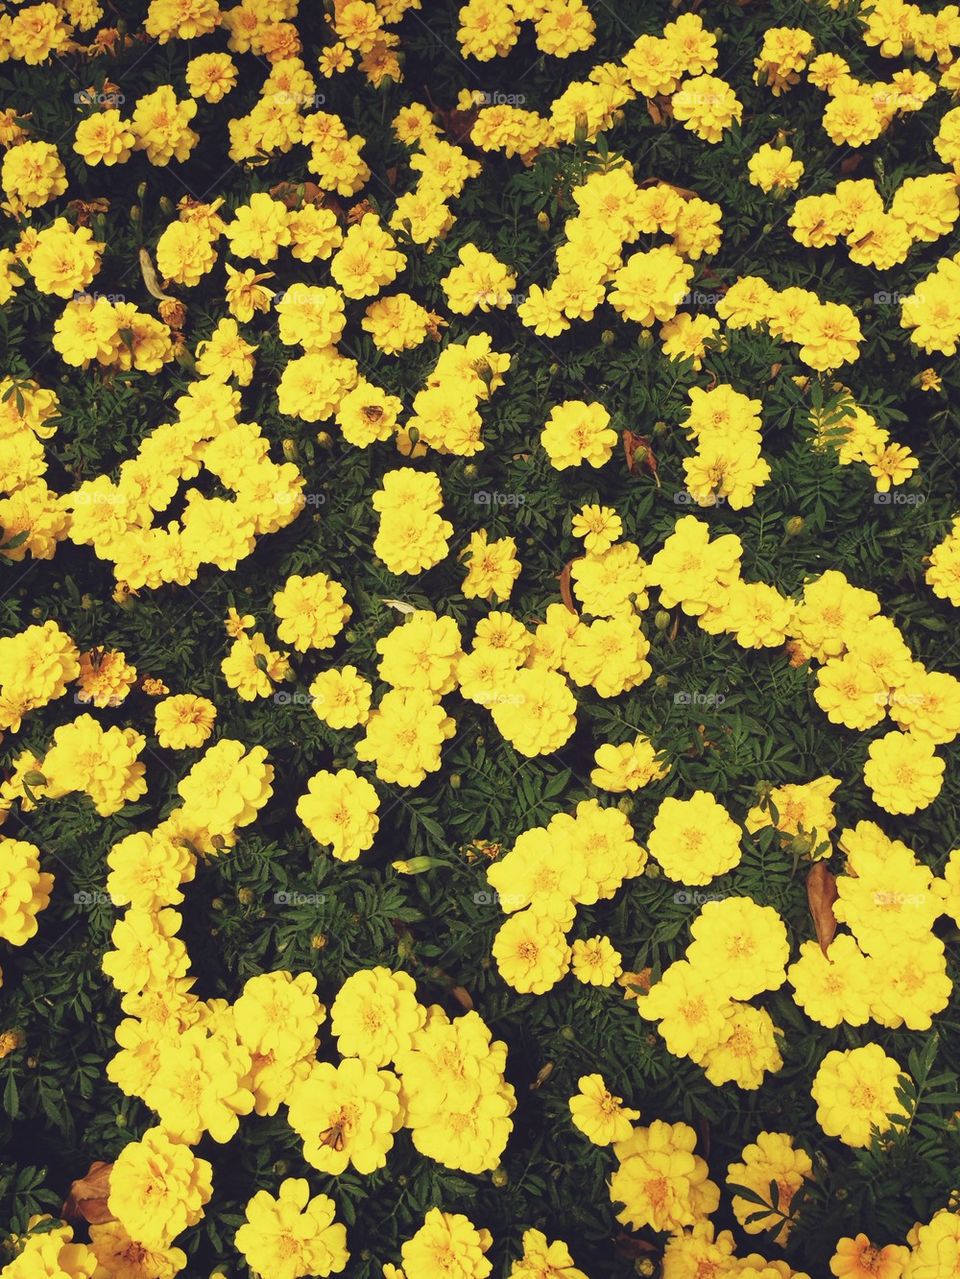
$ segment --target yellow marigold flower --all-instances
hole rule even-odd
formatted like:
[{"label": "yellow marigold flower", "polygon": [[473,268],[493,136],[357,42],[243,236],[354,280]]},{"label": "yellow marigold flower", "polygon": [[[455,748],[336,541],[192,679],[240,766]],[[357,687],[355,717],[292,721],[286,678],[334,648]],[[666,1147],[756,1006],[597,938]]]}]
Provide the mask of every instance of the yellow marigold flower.
[{"label": "yellow marigold flower", "polygon": [[477,309],[485,313],[493,309],[504,309],[511,304],[517,280],[515,273],[489,253],[480,250],[469,242],[458,251],[460,265],[453,268],[440,282],[447,300],[448,308],[456,314],[468,315]]},{"label": "yellow marigold flower", "polygon": [[230,251],[237,257],[252,257],[264,264],[276,258],[280,248],[290,244],[291,238],[288,222],[289,217],[286,205],[264,192],[258,192],[251,195],[249,201],[236,209],[233,222],[228,223],[224,233],[230,244]]},{"label": "yellow marigold flower", "polygon": [[844,1237],[839,1240],[829,1263],[831,1273],[841,1279],[901,1279],[910,1254],[909,1248],[892,1244],[881,1247],[873,1244],[865,1233],[861,1232],[853,1237]]},{"label": "yellow marigold flower", "polygon": [[236,1232],[235,1245],[255,1275],[277,1279],[299,1279],[303,1276],[326,1276],[343,1271],[349,1258],[345,1226],[335,1221],[336,1205],[332,1199],[322,1194],[311,1198],[308,1180],[301,1178],[287,1178],[280,1183],[277,1197],[262,1189],[247,1202],[244,1222]]},{"label": "yellow marigold flower", "polygon": [[29,1219],[26,1234],[10,1241],[19,1245],[19,1252],[4,1268],[6,1279],[89,1279],[98,1267],[98,1257],[89,1245],[73,1242],[73,1229],[66,1225],[54,1226],[53,1219],[46,1215],[36,1215]]},{"label": "yellow marigold flower", "polygon": [[649,1127],[635,1127],[627,1140],[614,1144],[614,1153],[620,1163],[610,1181],[610,1199],[625,1206],[616,1214],[618,1220],[637,1230],[649,1225],[655,1231],[678,1233],[702,1220],[716,1210],[720,1197],[719,1187],[708,1179],[709,1170],[706,1161],[694,1154],[697,1138],[694,1129],[684,1123],[670,1124],[656,1119]]},{"label": "yellow marigold flower", "polygon": [[307,1075],[295,1085],[288,1098],[288,1122],[304,1143],[303,1156],[307,1163],[328,1175],[338,1176],[350,1165],[365,1176],[384,1166],[402,1120],[398,1078],[391,1072],[379,1069],[359,1058],[345,1058],[337,1067],[328,1062],[313,1062]]},{"label": "yellow marigold flower", "polygon": [[827,1052],[814,1078],[811,1094],[817,1105],[817,1121],[827,1136],[838,1137],[844,1144],[855,1147],[868,1147],[874,1126],[882,1135],[891,1128],[890,1114],[905,1114],[904,1107],[895,1094],[903,1071],[896,1061],[884,1053],[878,1044],[870,1043],[860,1048]]},{"label": "yellow marigold flower", "polygon": [[516,558],[516,543],[514,537],[507,537],[488,542],[487,530],[478,530],[472,534],[469,544],[460,555],[467,560],[468,570],[461,588],[463,595],[467,598],[476,598],[501,602],[507,600],[521,571],[521,564]]},{"label": "yellow marigold flower", "polygon": [[238,77],[238,69],[229,54],[219,53],[206,53],[190,59],[185,68],[185,77],[188,89],[192,97],[201,98],[211,104],[220,102],[236,85]]},{"label": "yellow marigold flower", "polygon": [[868,752],[868,759],[864,767],[864,781],[871,791],[874,801],[888,812],[910,814],[927,807],[935,800],[942,786],[946,762],[934,754],[934,744],[929,740],[906,733],[892,731],[871,743]]},{"label": "yellow marigold flower", "polygon": [[573,516],[572,527],[573,536],[583,539],[585,550],[589,553],[602,553],[621,537],[623,529],[621,519],[613,508],[587,503]]},{"label": "yellow marigold flower", "polygon": [[705,141],[716,143],[721,140],[723,130],[742,119],[743,108],[730,85],[715,76],[705,74],[687,79],[673,95],[671,101],[674,116],[689,130]]},{"label": "yellow marigold flower", "polygon": [[627,319],[635,321],[646,327],[651,327],[655,321],[667,321],[673,318],[686,297],[689,285],[694,273],[694,267],[684,261],[673,247],[661,246],[648,251],[635,253],[615,274],[609,300],[616,310]]},{"label": "yellow marigold flower", "polygon": [[57,218],[52,224],[38,233],[35,246],[28,259],[27,266],[38,289],[42,292],[66,299],[86,290],[100,269],[100,254],[104,246],[94,240],[90,227],[73,227],[63,218]]},{"label": "yellow marigold flower", "polygon": [[788,146],[776,146],[764,144],[749,158],[747,167],[750,182],[765,192],[793,190],[797,187],[804,171],[803,161],[795,160],[793,150]]},{"label": "yellow marigold flower", "polygon": [[309,778],[307,794],[301,796],[297,804],[297,815],[318,842],[330,846],[334,857],[344,861],[355,860],[364,849],[370,847],[379,825],[376,813],[379,807],[379,798],[374,788],[368,781],[349,769],[342,769],[334,773],[322,770]]},{"label": "yellow marigold flower", "polygon": [[622,971],[621,956],[607,937],[598,936],[590,939],[574,941],[571,948],[571,971],[576,978],[586,985],[603,986],[611,986]]},{"label": "yellow marigold flower", "polygon": [[883,117],[877,110],[869,94],[859,88],[839,92],[828,103],[823,116],[823,128],[834,144],[858,147],[868,144],[880,136],[885,126]]},{"label": "yellow marigold flower", "polygon": [[554,468],[560,470],[587,462],[596,469],[609,460],[617,440],[616,432],[609,427],[610,415],[600,402],[565,401],[552,409],[540,438]]},{"label": "yellow marigold flower", "polygon": [[906,1279],[940,1279],[945,1264],[952,1264],[954,1269],[960,1257],[960,1217],[951,1207],[938,1210],[927,1224],[919,1223],[910,1233],[911,1251],[906,1261],[903,1272]]},{"label": "yellow marigold flower", "polygon": [[615,793],[635,792],[653,781],[662,779],[669,773],[671,765],[657,758],[657,751],[652,742],[644,734],[638,734],[633,740],[620,745],[602,744],[596,751],[594,757],[597,766],[590,774],[591,783],[599,788]]},{"label": "yellow marigold flower", "polygon": [[79,690],[75,697],[79,703],[91,703],[98,707],[117,706],[126,698],[137,679],[137,669],[126,662],[125,653],[118,651],[104,651],[101,647],[80,654]]},{"label": "yellow marigold flower", "polygon": [[139,99],[136,104],[130,124],[135,138],[134,150],[144,150],[150,163],[161,167],[169,164],[170,160],[185,161],[199,140],[199,135],[189,127],[189,121],[196,115],[197,105],[193,100],[178,101],[171,85],[161,85],[154,92]]},{"label": "yellow marigold flower", "polygon": [[582,1075],[578,1081],[578,1093],[570,1098],[569,1105],[573,1124],[594,1144],[603,1146],[628,1140],[632,1130],[632,1121],[640,1119],[640,1113],[622,1105],[622,1099],[611,1094],[600,1074]]},{"label": "yellow marigold flower", "polygon": [[556,1279],[561,1276],[565,1279],[587,1279],[586,1274],[573,1266],[573,1259],[566,1244],[560,1240],[548,1242],[546,1235],[537,1229],[524,1230],[522,1238],[523,1255],[511,1265],[508,1279]]},{"label": "yellow marigold flower", "polygon": [[669,966],[658,981],[651,986],[647,994],[638,996],[636,1003],[638,1011],[645,1020],[659,1020],[659,1031],[669,1051],[676,1056],[687,1056],[697,1059],[722,1039],[725,1027],[724,1012],[726,1001],[711,980],[710,975],[686,960],[677,960]]},{"label": "yellow marigold flower", "polygon": [[519,753],[529,756],[552,753],[568,740],[576,728],[576,701],[565,679],[555,671],[535,669],[521,669],[514,674],[490,708],[495,724],[501,733]]},{"label": "yellow marigold flower", "polygon": [[650,855],[658,861],[669,878],[690,886],[703,885],[739,864],[742,856],[739,827],[710,792],[698,790],[688,799],[665,798],[659,806],[647,844]]},{"label": "yellow marigold flower", "polygon": [[705,1049],[696,1059],[704,1068],[706,1078],[717,1087],[732,1083],[745,1090],[757,1090],[762,1084],[766,1072],[776,1073],[784,1066],[777,1042],[777,1029],[766,1009],[754,1007],[748,1004],[734,1001],[723,1006],[724,1027],[717,1041]]},{"label": "yellow marigold flower", "polygon": [[54,883],[54,875],[39,870],[39,848],[25,841],[0,837],[0,938],[15,946],[22,946],[38,932],[37,915],[48,906]]},{"label": "yellow marigold flower", "polygon": [[65,170],[55,145],[40,141],[26,141],[11,146],[5,153],[0,171],[0,182],[15,211],[30,211],[65,193],[68,185]]},{"label": "yellow marigold flower", "polygon": [[110,1179],[109,1209],[130,1237],[148,1249],[161,1250],[167,1248],[177,1236],[203,1218],[203,1207],[212,1195],[211,1165],[205,1160],[196,1157],[187,1145],[174,1141],[159,1126],[146,1131],[141,1139],[125,1146],[114,1162]]},{"label": "yellow marigold flower", "polygon": [[180,885],[194,879],[196,858],[184,845],[162,835],[135,832],[113,845],[107,856],[107,863],[110,868],[106,886],[107,892],[114,904],[131,905],[151,912],[183,902]]},{"label": "yellow marigold flower", "polygon": [[283,588],[273,596],[274,610],[280,621],[277,633],[281,640],[292,644],[296,650],[302,652],[312,648],[327,648],[332,646],[335,638],[352,615],[352,608],[345,603],[345,592],[342,586],[321,571],[305,578],[297,574],[288,578]]},{"label": "yellow marigold flower", "polygon": [[800,944],[800,958],[787,969],[787,979],[794,988],[794,1000],[806,1014],[821,1025],[832,1028],[843,1022],[854,1026],[863,1025],[870,1016],[870,977],[867,960],[852,936],[840,934],[830,943],[826,955],[819,943],[811,940]]},{"label": "yellow marigold flower", "polygon": [[556,919],[539,915],[531,908],[513,915],[501,926],[494,940],[492,952],[501,976],[505,982],[521,993],[543,994],[554,986],[567,972],[570,962],[570,951],[563,929]]},{"label": "yellow marigold flower", "polygon": [[707,902],[691,927],[692,943],[687,950],[687,959],[696,967],[709,974],[726,996],[737,1000],[747,1000],[767,990],[778,990],[785,978],[785,966],[790,952],[784,923],[773,908],[760,906],[747,897],[734,896]]},{"label": "yellow marigold flower", "polygon": [[428,1279],[441,1273],[452,1279],[486,1279],[493,1267],[484,1255],[493,1242],[489,1231],[476,1229],[465,1215],[445,1213],[438,1208],[432,1208],[426,1213],[423,1226],[401,1248],[405,1279]]},{"label": "yellow marigold flower", "polygon": [[271,650],[264,636],[258,631],[249,636],[243,634],[235,640],[227,656],[222,660],[220,667],[228,686],[236,691],[243,701],[252,701],[259,697],[272,696],[274,683],[285,680],[291,672],[287,654]]},{"label": "yellow marigold flower", "polygon": [[749,1234],[758,1234],[776,1228],[772,1241],[782,1246],[788,1239],[793,1222],[782,1217],[789,1217],[791,1202],[805,1180],[813,1176],[813,1164],[805,1150],[795,1148],[793,1138],[787,1133],[761,1131],[754,1142],[745,1146],[741,1156],[742,1162],[729,1164],[727,1171],[727,1185],[745,1187],[770,1204],[771,1183],[776,1183],[777,1198],[770,1206],[778,1211],[760,1217],[757,1204],[733,1192],[732,1208],[742,1229]]},{"label": "yellow marigold flower", "polygon": [[374,1066],[381,1067],[397,1060],[414,1046],[414,1038],[424,1023],[426,1012],[416,999],[416,984],[408,974],[379,966],[356,972],[343,983],[331,1007],[331,1029],[338,1042],[338,1050],[343,1057],[360,1057]]},{"label": "yellow marigold flower", "polygon": [[125,163],[130,159],[136,138],[129,124],[121,119],[119,111],[115,108],[107,108],[80,122],[77,127],[73,149],[91,166],[102,164],[108,167]]},{"label": "yellow marigold flower", "polygon": [[211,734],[217,713],[216,707],[208,699],[190,694],[180,694],[168,698],[158,703],[155,709],[155,729],[160,746],[169,749],[187,749],[202,746]]},{"label": "yellow marigold flower", "polygon": [[309,694],[311,706],[318,717],[332,729],[352,728],[366,723],[369,718],[372,690],[370,683],[359,675],[358,669],[350,664],[338,670],[332,668],[319,674],[310,686]]},{"label": "yellow marigold flower", "polygon": [[[140,1268],[142,1273],[155,1274],[158,1279],[173,1279],[186,1267],[187,1257],[182,1250],[174,1247],[148,1248],[138,1241],[133,1240],[118,1221],[89,1225],[90,1248],[100,1268],[110,1275],[124,1276],[129,1274],[128,1267],[132,1264]],[[140,1279],[135,1270],[129,1279]]]},{"label": "yellow marigold flower", "polygon": [[381,780],[405,786],[418,787],[429,773],[439,771],[442,744],[455,734],[456,724],[432,693],[425,689],[393,689],[386,693],[367,721],[365,735],[355,747],[358,760],[375,762],[376,774]]},{"label": "yellow marigold flower", "polygon": [[452,617],[440,617],[428,610],[415,610],[402,622],[376,643],[376,650],[382,656],[377,670],[384,682],[395,688],[426,689],[435,697],[443,696],[456,688],[458,664],[462,655],[460,628]]}]

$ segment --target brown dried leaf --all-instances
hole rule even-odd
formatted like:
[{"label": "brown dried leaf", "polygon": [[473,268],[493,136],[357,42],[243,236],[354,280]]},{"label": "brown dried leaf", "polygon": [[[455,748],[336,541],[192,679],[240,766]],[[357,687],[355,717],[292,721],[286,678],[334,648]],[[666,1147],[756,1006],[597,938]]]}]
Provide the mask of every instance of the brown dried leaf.
[{"label": "brown dried leaf", "polygon": [[653,124],[659,126],[663,120],[663,115],[656,101],[652,99],[646,99],[646,108]]},{"label": "brown dried leaf", "polygon": [[825,955],[837,929],[837,922],[833,909],[833,904],[838,898],[835,875],[829,870],[825,862],[819,861],[812,866],[807,877],[807,892],[808,904],[815,928],[817,939]]},{"label": "brown dried leaf", "polygon": [[68,1196],[61,1209],[61,1218],[77,1226],[84,1223],[101,1224],[115,1219],[107,1207],[110,1177],[113,1164],[100,1161],[94,1161],[85,1176],[73,1182]]},{"label": "brown dried leaf", "polygon": [[579,615],[573,597],[571,587],[571,570],[573,561],[569,561],[558,576],[559,588],[562,601],[568,610],[575,615]]},{"label": "brown dried leaf", "polygon": [[139,249],[139,261],[144,284],[151,296],[160,301],[173,302],[177,300],[162,290],[157,273],[147,249],[143,247]]},{"label": "brown dried leaf", "polygon": [[644,1240],[622,1233],[614,1241],[615,1249],[621,1256],[632,1259],[638,1259],[656,1251],[656,1246]]}]

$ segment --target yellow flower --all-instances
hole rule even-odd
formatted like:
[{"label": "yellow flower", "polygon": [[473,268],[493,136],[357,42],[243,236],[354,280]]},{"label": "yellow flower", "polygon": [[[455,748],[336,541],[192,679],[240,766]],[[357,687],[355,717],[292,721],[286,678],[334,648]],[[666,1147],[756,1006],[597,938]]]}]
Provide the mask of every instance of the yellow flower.
[{"label": "yellow flower", "polygon": [[108,1207],[131,1238],[148,1249],[165,1249],[188,1227],[198,1222],[212,1193],[211,1166],[207,1161],[196,1157],[188,1146],[172,1140],[160,1127],[147,1129],[141,1139],[125,1146],[115,1160],[111,1173]]},{"label": "yellow flower", "polygon": [[885,1054],[878,1044],[870,1043],[860,1048],[829,1051],[823,1059],[814,1079],[811,1094],[817,1105],[817,1121],[827,1136],[837,1137],[846,1145],[863,1148],[870,1144],[871,1130],[875,1127],[882,1135],[891,1128],[890,1114],[902,1115],[906,1113],[896,1093],[903,1072],[897,1062]]},{"label": "yellow flower", "polygon": [[265,1191],[258,1191],[247,1203],[244,1222],[236,1232],[235,1245],[255,1274],[273,1279],[299,1279],[303,1275],[324,1276],[343,1271],[349,1258],[346,1243],[346,1228],[334,1220],[336,1207],[334,1201],[324,1194],[311,1197],[308,1180],[301,1178],[287,1178],[281,1182],[276,1197]]},{"label": "yellow flower", "polygon": [[600,1074],[582,1075],[578,1081],[579,1092],[570,1098],[569,1105],[573,1124],[594,1144],[602,1146],[627,1140],[632,1132],[632,1121],[640,1119],[640,1112],[623,1106],[621,1098],[611,1095]]},{"label": "yellow flower", "polygon": [[422,1226],[411,1239],[402,1245],[401,1253],[406,1279],[432,1279],[441,1273],[448,1279],[486,1279],[493,1267],[483,1254],[491,1247],[492,1239],[489,1231],[476,1229],[465,1215],[445,1213],[435,1206],[427,1212]]},{"label": "yellow flower", "polygon": [[703,885],[739,864],[742,856],[740,829],[711,793],[697,789],[688,800],[666,797],[659,806],[647,844],[650,855],[658,861],[669,878],[691,886]]},{"label": "yellow flower", "polygon": [[290,1125],[303,1141],[303,1157],[310,1165],[328,1175],[339,1176],[350,1164],[364,1177],[384,1166],[402,1120],[398,1078],[391,1072],[378,1069],[359,1058],[346,1058],[337,1067],[328,1062],[312,1061],[308,1075],[295,1084],[288,1098],[288,1116]]},{"label": "yellow flower", "polygon": [[[813,1163],[804,1150],[795,1148],[793,1138],[787,1133],[761,1131],[754,1142],[744,1147],[741,1157],[743,1163],[731,1163],[726,1171],[728,1184],[748,1188],[778,1211],[761,1216],[756,1203],[733,1192],[732,1207],[739,1223],[747,1234],[756,1234],[775,1229],[772,1241],[781,1245],[786,1242],[792,1227],[792,1220],[782,1220],[790,1215],[791,1202],[805,1180],[813,1175]],[[771,1183],[776,1183],[776,1202],[771,1202]]]},{"label": "yellow flower", "polygon": [[208,699],[190,694],[182,694],[170,697],[158,703],[155,709],[155,728],[160,746],[169,749],[187,749],[202,746],[211,734],[217,713],[216,707]]},{"label": "yellow flower", "polygon": [[376,813],[379,807],[379,799],[374,788],[368,781],[349,769],[341,769],[334,773],[321,770],[309,779],[307,792],[297,803],[297,815],[318,842],[330,846],[334,857],[344,861],[355,860],[364,849],[370,847],[379,825]]}]

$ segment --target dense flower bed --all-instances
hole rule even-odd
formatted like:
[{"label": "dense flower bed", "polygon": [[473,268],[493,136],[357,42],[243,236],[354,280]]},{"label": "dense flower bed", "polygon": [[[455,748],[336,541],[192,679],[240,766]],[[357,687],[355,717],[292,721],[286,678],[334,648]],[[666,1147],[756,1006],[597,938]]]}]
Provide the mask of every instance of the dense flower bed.
[{"label": "dense flower bed", "polygon": [[246,0],[222,9],[215,0],[0,4],[0,328],[0,961],[2,1279],[171,1279],[175,1274],[378,1279],[590,1279],[638,1274],[674,1279],[945,1279],[960,1275],[960,1012],[955,991],[960,933],[960,643],[960,444],[954,402],[960,334],[960,9],[890,0],[624,0]]}]

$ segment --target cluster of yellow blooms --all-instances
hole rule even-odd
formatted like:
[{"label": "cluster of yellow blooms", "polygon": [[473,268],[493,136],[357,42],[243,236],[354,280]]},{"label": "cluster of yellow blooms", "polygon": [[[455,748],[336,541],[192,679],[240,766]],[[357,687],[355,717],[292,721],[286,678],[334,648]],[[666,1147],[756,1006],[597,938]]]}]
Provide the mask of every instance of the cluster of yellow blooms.
[{"label": "cluster of yellow blooms", "polygon": [[820,248],[835,245],[840,237],[846,241],[851,261],[883,271],[903,262],[914,244],[932,242],[949,233],[960,215],[960,202],[953,173],[937,173],[906,179],[894,192],[888,212],[884,210],[883,197],[872,179],[840,181],[833,193],[802,198],[795,203],[789,222],[795,239],[806,247]]},{"label": "cluster of yellow blooms", "polygon": [[906,446],[891,441],[889,431],[879,426],[874,416],[858,405],[849,389],[840,383],[835,383],[832,388],[838,397],[832,406],[813,410],[809,419],[815,429],[814,446],[819,449],[829,448],[835,451],[839,465],[861,464],[866,466],[874,479],[878,493],[888,493],[892,487],[904,484],[919,467],[919,461]]}]

